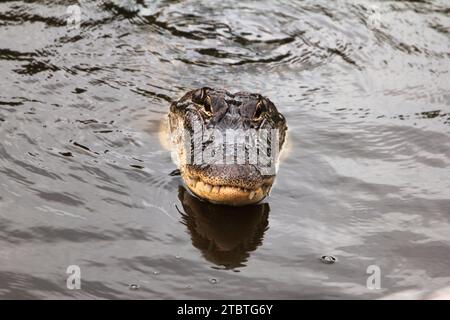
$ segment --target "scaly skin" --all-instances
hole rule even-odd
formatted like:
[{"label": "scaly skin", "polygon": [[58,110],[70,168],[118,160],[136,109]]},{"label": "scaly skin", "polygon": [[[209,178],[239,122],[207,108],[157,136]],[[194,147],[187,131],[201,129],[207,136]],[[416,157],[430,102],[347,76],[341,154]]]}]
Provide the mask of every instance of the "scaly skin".
[{"label": "scaly skin", "polygon": [[[187,92],[180,100],[171,104],[169,115],[169,128],[173,144],[176,148],[176,157],[182,177],[189,190],[199,197],[213,203],[238,206],[251,204],[259,202],[267,196],[275,180],[276,170],[268,172],[264,171],[259,160],[255,163],[250,160],[249,140],[237,142],[229,148],[226,144],[216,137],[206,134],[206,130],[215,130],[221,134],[234,130],[242,130],[237,132],[253,132],[257,134],[267,132],[271,129],[277,130],[278,135],[269,137],[269,148],[273,155],[273,163],[277,163],[278,157],[275,148],[270,147],[276,142],[279,152],[284,144],[287,128],[285,119],[269,99],[258,94],[240,92],[233,94],[221,89],[213,89],[205,87]],[[233,154],[236,161],[237,148],[248,152],[245,162],[232,161],[223,163],[219,161],[197,162],[193,161],[196,152],[201,151],[205,152],[210,146],[219,146],[229,154]],[[192,138],[185,140],[186,132],[190,134]],[[277,139],[272,141],[273,137]]]}]

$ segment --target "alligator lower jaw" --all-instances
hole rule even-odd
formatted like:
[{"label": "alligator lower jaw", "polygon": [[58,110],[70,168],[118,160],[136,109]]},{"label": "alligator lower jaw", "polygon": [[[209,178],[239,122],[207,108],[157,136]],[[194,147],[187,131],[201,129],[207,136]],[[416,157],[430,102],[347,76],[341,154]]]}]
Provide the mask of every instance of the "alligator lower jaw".
[{"label": "alligator lower jaw", "polygon": [[271,184],[266,184],[254,189],[245,189],[238,187],[226,185],[213,185],[206,183],[199,178],[183,177],[186,184],[193,193],[199,197],[212,203],[235,206],[242,206],[257,203],[266,197],[271,187]]}]

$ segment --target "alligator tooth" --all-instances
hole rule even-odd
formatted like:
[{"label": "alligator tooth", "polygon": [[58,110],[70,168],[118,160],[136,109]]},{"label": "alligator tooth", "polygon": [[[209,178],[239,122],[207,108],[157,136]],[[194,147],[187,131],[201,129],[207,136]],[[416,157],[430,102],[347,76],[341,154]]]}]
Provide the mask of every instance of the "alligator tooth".
[{"label": "alligator tooth", "polygon": [[210,193],[213,187],[211,186],[213,185],[206,184],[206,186],[205,187],[207,192]]},{"label": "alligator tooth", "polygon": [[254,197],[256,192],[255,191],[251,191],[249,195],[249,198],[251,201]]},{"label": "alligator tooth", "polygon": [[215,192],[219,193],[220,191],[220,186],[214,186],[213,188],[213,192]]},{"label": "alligator tooth", "polygon": [[193,187],[196,187],[197,182],[198,184],[198,179],[196,178],[191,178],[191,185],[192,183]]}]

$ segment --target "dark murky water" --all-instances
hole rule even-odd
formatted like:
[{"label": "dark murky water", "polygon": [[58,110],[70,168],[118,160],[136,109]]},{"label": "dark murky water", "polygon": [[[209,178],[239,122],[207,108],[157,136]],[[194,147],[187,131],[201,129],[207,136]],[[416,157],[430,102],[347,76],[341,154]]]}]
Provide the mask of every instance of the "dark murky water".
[{"label": "dark murky water", "polygon": [[[450,7],[448,1],[219,1],[81,1],[81,24],[67,26],[67,8],[77,1],[2,1],[0,9],[0,298],[376,298],[406,290],[426,291],[450,285]],[[166,114],[170,100],[179,98],[186,90],[205,85],[260,92],[272,99],[287,118],[289,127],[289,154],[280,167],[277,183],[268,201],[248,209],[231,210],[203,204],[186,193],[179,177],[169,175],[174,169],[169,152],[160,145],[158,135],[160,121]],[[67,266],[79,265],[82,273],[82,290],[71,291],[66,288]],[[366,285],[369,265],[379,265],[381,272],[381,290],[369,290]],[[323,264],[318,258],[326,253],[338,257],[335,264]],[[129,284],[139,284],[139,290],[129,290]]]}]

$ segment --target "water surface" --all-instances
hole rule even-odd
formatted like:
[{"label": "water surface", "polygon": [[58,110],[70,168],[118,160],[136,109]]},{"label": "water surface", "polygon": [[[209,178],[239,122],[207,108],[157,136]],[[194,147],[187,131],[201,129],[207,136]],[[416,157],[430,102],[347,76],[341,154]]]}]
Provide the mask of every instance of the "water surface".
[{"label": "water surface", "polygon": [[[223,1],[60,1],[8,1],[0,3],[0,268],[0,298],[153,298],[288,298],[376,298],[408,290],[425,292],[450,285],[450,7],[448,1]],[[170,102],[198,86],[222,87],[232,91],[257,91],[269,97],[286,117],[289,128],[288,152],[280,168],[275,189],[264,203],[244,209],[230,209],[204,204],[187,193],[179,176],[169,174],[175,169],[168,152],[159,142],[160,121],[166,116]],[[67,266],[78,265],[82,273],[82,290],[66,289]],[[369,290],[366,285],[368,266],[377,265],[381,271],[381,290]],[[77,5],[81,12],[79,24],[66,24],[70,5]],[[337,264],[327,265],[318,259],[328,253],[338,258]],[[139,284],[139,290],[129,290],[129,284]]]}]

